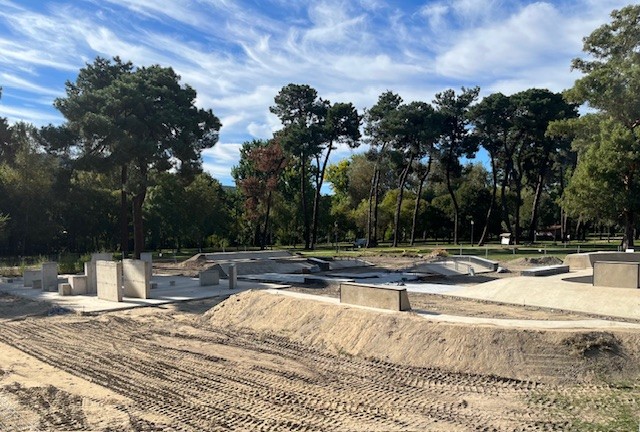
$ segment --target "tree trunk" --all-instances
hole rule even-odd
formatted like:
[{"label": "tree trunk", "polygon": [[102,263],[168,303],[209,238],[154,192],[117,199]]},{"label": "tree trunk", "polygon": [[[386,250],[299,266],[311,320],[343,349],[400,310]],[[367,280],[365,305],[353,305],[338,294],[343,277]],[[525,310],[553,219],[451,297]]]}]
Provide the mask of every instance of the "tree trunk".
[{"label": "tree trunk", "polygon": [[538,210],[542,193],[544,181],[544,173],[539,173],[536,182],[536,187],[532,210],[532,213],[529,228],[529,237],[533,243],[535,239],[535,232],[537,228],[538,216]]},{"label": "tree trunk", "polygon": [[134,235],[134,259],[140,259],[140,255],[144,250],[144,241],[143,218],[143,214],[142,210],[144,201],[146,196],[146,188],[145,188],[133,197],[133,213]]},{"label": "tree trunk", "polygon": [[625,223],[625,232],[623,242],[623,250],[634,248],[634,216],[633,212],[629,211],[624,211]]},{"label": "tree trunk", "polygon": [[495,157],[492,153],[490,156],[491,160],[492,172],[492,181],[493,179],[491,201],[485,220],[484,226],[478,245],[483,246],[487,240],[489,226],[491,219],[493,210],[494,210],[497,193],[497,173],[496,168]]},{"label": "tree trunk", "polygon": [[128,178],[127,165],[125,164],[121,166],[121,196],[120,229],[120,247],[123,260],[128,256],[128,243],[129,239],[128,230],[128,217],[129,209],[127,203],[127,194],[125,189]]},{"label": "tree trunk", "polygon": [[325,173],[329,158],[332,148],[333,142],[328,143],[328,149],[323,162],[321,169],[318,158],[318,172],[316,182],[316,191],[314,199],[313,210],[312,232],[311,249],[314,249],[317,242],[317,229],[319,213],[319,209],[321,196],[321,188],[323,184],[324,178]]},{"label": "tree trunk", "polygon": [[520,242],[520,210],[522,203],[522,189],[521,180],[518,176],[515,180],[516,196],[516,206],[514,218],[514,245],[518,245]]},{"label": "tree trunk", "polygon": [[458,233],[458,226],[459,208],[456,197],[451,184],[451,177],[450,179],[451,170],[449,166],[447,166],[446,175],[446,182],[448,191],[451,197],[454,208],[454,228],[453,235],[454,233],[453,240],[454,244],[459,244]]},{"label": "tree trunk", "polygon": [[394,218],[394,224],[393,241],[392,246],[397,248],[398,242],[399,232],[400,216],[404,190],[404,186],[413,160],[413,155],[409,161],[409,162],[405,168],[402,172],[399,183],[399,189]]},{"label": "tree trunk", "polygon": [[302,153],[300,157],[301,169],[300,181],[301,201],[301,209],[303,217],[303,234],[305,245],[305,249],[309,249],[310,245],[310,237],[309,216],[307,211],[306,188],[306,159]]},{"label": "tree trunk", "polygon": [[379,173],[377,163],[374,168],[374,172],[371,180],[371,184],[369,196],[368,210],[367,223],[367,241],[366,248],[374,246],[377,240],[375,236],[375,226],[373,210],[374,204],[374,200],[378,201],[376,197],[377,193],[377,184]]},{"label": "tree trunk", "polygon": [[261,236],[261,240],[260,249],[263,250],[266,248],[269,222],[270,211],[272,198],[272,191],[270,190],[267,197],[267,206],[265,214],[264,225],[264,227],[263,232]]},{"label": "tree trunk", "polygon": [[411,239],[410,243],[412,247],[415,242],[415,233],[417,222],[417,217],[419,209],[419,205],[421,200],[421,195],[423,188],[424,183],[426,180],[430,172],[432,161],[431,156],[429,158],[426,171],[420,179],[418,191],[416,198],[415,203],[412,222]]}]

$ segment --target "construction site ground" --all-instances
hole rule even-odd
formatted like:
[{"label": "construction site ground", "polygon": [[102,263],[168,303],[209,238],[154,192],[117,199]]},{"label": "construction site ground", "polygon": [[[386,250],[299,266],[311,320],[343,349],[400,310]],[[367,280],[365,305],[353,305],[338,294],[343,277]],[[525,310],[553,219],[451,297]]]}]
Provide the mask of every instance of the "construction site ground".
[{"label": "construction site ground", "polygon": [[[600,315],[527,305],[501,304],[476,299],[410,292],[411,306],[420,313],[391,313],[266,292],[252,291],[230,296],[98,314],[67,313],[49,304],[6,294],[0,295],[0,431],[295,431],[637,431],[640,409],[640,337],[636,328],[539,329],[533,322],[600,320]],[[486,323],[438,322],[422,313],[465,317],[531,320],[531,327],[500,327]],[[470,287],[482,280],[513,277],[518,270],[514,264],[511,273],[458,277],[447,282]],[[287,290],[336,298],[337,286],[296,286]],[[402,258],[383,258],[374,263],[381,269],[400,268]],[[634,325],[635,319],[608,319]]]}]

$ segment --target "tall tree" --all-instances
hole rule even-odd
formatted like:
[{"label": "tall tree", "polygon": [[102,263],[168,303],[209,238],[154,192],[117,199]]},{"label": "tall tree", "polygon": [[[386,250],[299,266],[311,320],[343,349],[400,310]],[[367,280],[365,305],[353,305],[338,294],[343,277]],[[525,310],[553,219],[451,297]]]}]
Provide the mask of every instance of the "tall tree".
[{"label": "tall tree", "polygon": [[356,110],[351,103],[336,103],[334,104],[329,104],[324,122],[324,127],[322,143],[318,149],[319,151],[314,157],[316,165],[315,168],[315,193],[313,207],[312,234],[310,247],[313,249],[317,241],[318,222],[321,192],[327,166],[332,150],[335,150],[337,144],[344,144],[353,149],[359,145],[360,131],[360,117]]},{"label": "tall tree", "polygon": [[460,157],[472,158],[479,147],[477,138],[470,133],[468,111],[476,100],[480,91],[479,87],[468,89],[463,87],[459,95],[452,89],[436,94],[434,102],[439,112],[443,117],[443,131],[440,143],[440,160],[444,169],[447,188],[453,204],[454,218],[453,240],[456,245],[459,241],[458,234],[460,207],[456,197],[451,178],[460,170]]},{"label": "tall tree", "polygon": [[324,138],[324,130],[326,115],[328,107],[326,103],[319,98],[316,90],[307,85],[287,84],[274,98],[275,105],[270,107],[270,111],[278,117],[284,126],[276,135],[285,151],[293,156],[297,162],[299,173],[299,182],[300,210],[303,220],[303,235],[306,250],[311,247],[311,222],[309,217],[307,188],[308,174],[308,165],[311,158],[320,153]]},{"label": "tall tree", "polygon": [[442,118],[430,104],[422,102],[414,102],[405,105],[401,105],[388,116],[388,132],[392,139],[392,147],[401,156],[398,160],[400,165],[400,173],[398,183],[398,192],[394,217],[394,226],[393,247],[398,245],[400,234],[400,217],[406,181],[415,161],[421,160],[425,156],[433,154],[433,148],[434,144],[441,134],[441,124]]},{"label": "tall tree", "polygon": [[[601,151],[612,147],[604,144],[611,141],[618,143],[618,150],[624,149],[627,156],[624,160],[624,164],[618,168],[618,175],[626,177],[627,187],[622,189],[624,196],[614,195],[619,201],[607,200],[612,207],[627,208],[620,214],[625,228],[624,247],[633,248],[634,240],[633,234],[638,210],[634,197],[628,194],[637,193],[632,186],[634,182],[634,171],[627,172],[627,162],[636,159],[640,144],[637,129],[640,124],[640,25],[640,5],[631,5],[611,13],[612,21],[598,28],[584,39],[583,51],[587,54],[587,58],[575,58],[571,66],[584,74],[565,95],[569,100],[578,103],[586,103],[609,119],[600,123],[604,136],[598,144]],[[579,162],[577,170],[585,170],[579,165],[588,163],[587,157]],[[608,186],[601,192],[606,195],[612,192]],[[609,175],[599,171],[604,179]],[[591,155],[597,154],[598,150],[593,150]],[[621,146],[621,142],[626,142],[626,146]],[[620,128],[626,128],[625,133]]]},{"label": "tall tree", "polygon": [[376,246],[378,238],[378,211],[380,200],[380,193],[379,186],[382,173],[380,168],[387,156],[388,148],[392,142],[393,138],[389,129],[390,115],[396,111],[402,102],[402,98],[389,90],[379,96],[377,103],[366,112],[364,117],[365,123],[365,134],[368,136],[367,141],[371,147],[370,155],[375,160],[375,164],[371,179],[371,184],[368,207],[367,226],[367,247]]},{"label": "tall tree", "polygon": [[[196,91],[188,85],[181,86],[179,76],[171,69],[156,65],[135,69],[131,63],[124,63],[117,57],[112,61],[98,58],[92,63],[81,69],[75,82],[66,82],[66,97],[56,99],[55,105],[65,117],[68,125],[81,139],[79,146],[80,160],[93,166],[100,164],[106,167],[119,167],[121,175],[122,206],[126,208],[127,192],[132,196],[134,236],[134,256],[138,257],[144,246],[144,236],[142,210],[148,186],[148,178],[151,171],[161,172],[173,169],[184,175],[191,176],[198,172],[201,167],[201,151],[216,144],[221,123],[211,110],[198,109],[195,105]],[[123,210],[122,219],[122,252],[127,252],[125,230],[126,214]]]},{"label": "tall tree", "polygon": [[[550,123],[562,119],[573,118],[577,116],[575,105],[569,104],[563,99],[561,94],[544,89],[531,89],[513,95],[517,113],[514,119],[514,132],[516,139],[520,141],[520,151],[522,156],[519,176],[524,175],[534,192],[534,198],[529,226],[529,239],[533,241],[538,219],[538,211],[546,180],[550,175],[555,161],[570,147],[570,142],[562,137],[549,136],[546,132]],[[516,190],[518,201],[518,208],[521,204],[521,186]],[[519,208],[516,214],[516,220],[519,221]]]},{"label": "tall tree", "polygon": [[483,245],[487,240],[490,225],[496,202],[499,172],[501,179],[501,188],[502,196],[501,201],[502,219],[506,221],[506,225],[509,230],[511,226],[506,204],[506,191],[510,170],[510,159],[507,161],[505,150],[508,146],[509,133],[512,123],[513,106],[509,98],[501,93],[494,93],[484,98],[470,110],[470,117],[474,127],[474,133],[479,139],[480,145],[486,150],[490,157],[492,185],[491,201],[484,219],[484,223],[478,244]]},{"label": "tall tree", "polygon": [[281,175],[287,163],[287,159],[282,148],[276,139],[266,141],[256,141],[247,142],[242,146],[240,164],[232,170],[232,174],[238,186],[245,197],[245,212],[249,219],[256,224],[257,242],[263,250],[266,246],[271,212],[274,194],[276,193]]}]

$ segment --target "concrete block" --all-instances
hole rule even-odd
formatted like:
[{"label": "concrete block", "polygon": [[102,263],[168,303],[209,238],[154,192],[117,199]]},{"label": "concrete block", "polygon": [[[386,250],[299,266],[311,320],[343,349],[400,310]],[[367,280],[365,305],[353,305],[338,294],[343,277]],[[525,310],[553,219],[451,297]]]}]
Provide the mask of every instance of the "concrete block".
[{"label": "concrete block", "polygon": [[13,283],[15,282],[14,278],[8,277],[0,277],[0,282],[3,283]]},{"label": "concrete block", "polygon": [[594,270],[593,277],[593,285],[603,287],[632,288],[636,289],[640,287],[640,263],[604,261],[598,261],[593,263]]},{"label": "concrete block", "polygon": [[340,299],[341,303],[391,310],[398,311],[407,311],[411,309],[406,288],[395,286],[385,286],[350,283],[340,283]]},{"label": "concrete block", "polygon": [[32,282],[32,288],[35,289],[42,289],[42,281],[39,277],[38,279],[34,279]]},{"label": "concrete block", "polygon": [[228,273],[229,289],[236,289],[237,287],[237,268],[235,264],[231,264],[228,269]]},{"label": "concrete block", "polygon": [[127,297],[146,299],[150,298],[150,281],[148,275],[149,274],[148,270],[151,264],[142,260],[126,259],[122,261],[123,283],[124,288],[123,295]]},{"label": "concrete block", "polygon": [[199,273],[199,280],[200,286],[206,286],[219,285],[219,281],[220,277],[218,270],[208,270]]},{"label": "concrete block", "polygon": [[41,274],[42,288],[43,291],[47,291],[54,292],[58,290],[58,266],[56,262],[47,262],[42,264]]},{"label": "concrete block", "polygon": [[73,275],[68,277],[68,282],[71,287],[71,295],[82,295],[87,294],[87,276],[83,275]]},{"label": "concrete block", "polygon": [[67,296],[72,295],[72,289],[70,284],[68,283],[61,283],[59,284],[58,285],[58,294],[61,296]]},{"label": "concrete block", "polygon": [[71,286],[69,283],[65,282],[63,283],[59,283],[58,286],[58,294],[61,296],[68,296],[72,295],[71,290]]},{"label": "concrete block", "polygon": [[96,269],[97,291],[97,296],[101,299],[118,302],[121,302],[123,297],[122,288],[122,262],[104,261],[98,261],[95,263]]},{"label": "concrete block", "polygon": [[33,287],[33,281],[36,279],[40,279],[41,275],[41,271],[39,270],[25,270],[23,274],[23,283],[25,287]]}]

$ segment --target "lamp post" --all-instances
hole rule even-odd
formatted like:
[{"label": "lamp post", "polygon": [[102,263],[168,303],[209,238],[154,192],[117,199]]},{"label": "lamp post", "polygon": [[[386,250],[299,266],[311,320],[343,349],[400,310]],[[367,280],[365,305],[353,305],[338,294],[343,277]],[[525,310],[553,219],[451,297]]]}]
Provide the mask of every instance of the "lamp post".
[{"label": "lamp post", "polygon": [[336,220],[334,223],[334,235],[335,239],[336,255],[339,251],[338,240],[338,223]]},{"label": "lamp post", "polygon": [[474,221],[473,218],[470,222],[471,226],[471,245],[473,248],[474,242],[473,240],[474,236]]}]

